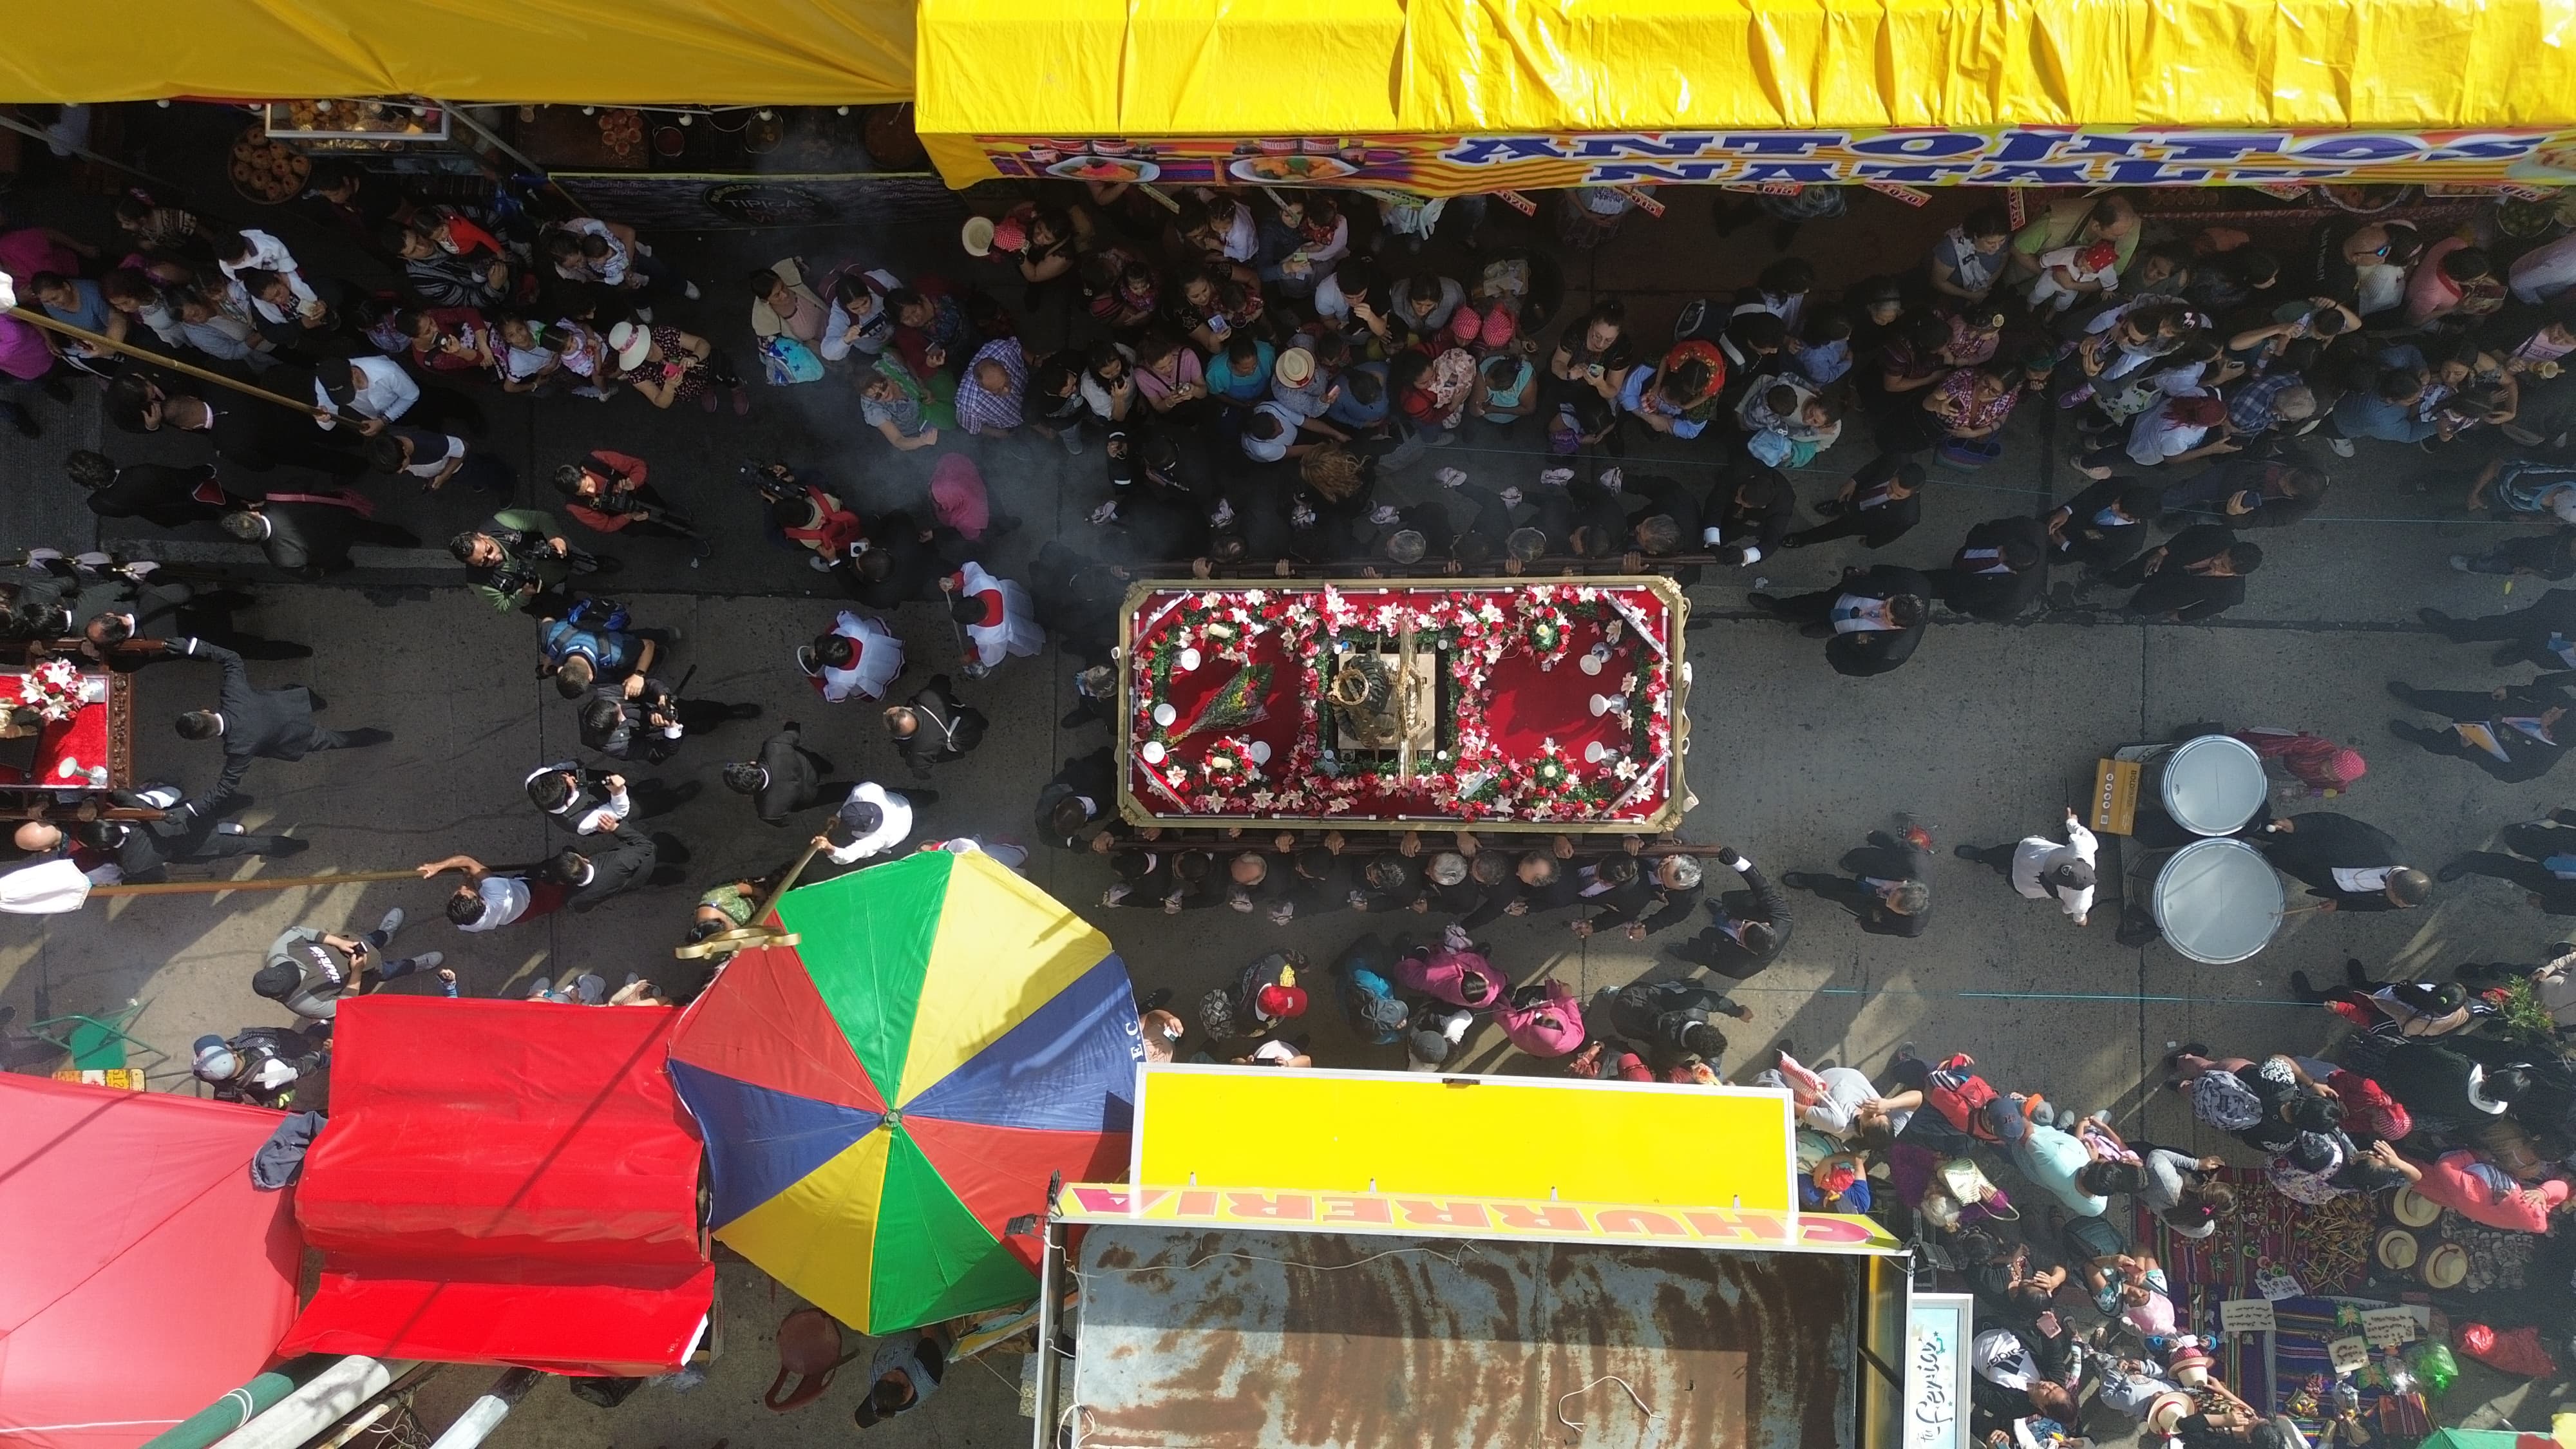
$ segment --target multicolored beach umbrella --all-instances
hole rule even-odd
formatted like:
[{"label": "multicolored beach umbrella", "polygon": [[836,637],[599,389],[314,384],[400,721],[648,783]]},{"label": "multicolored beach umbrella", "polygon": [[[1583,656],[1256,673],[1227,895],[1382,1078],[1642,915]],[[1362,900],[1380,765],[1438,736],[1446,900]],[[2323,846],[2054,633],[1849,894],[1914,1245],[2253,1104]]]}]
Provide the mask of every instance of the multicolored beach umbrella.
[{"label": "multicolored beach umbrella", "polygon": [[843,1323],[873,1336],[1035,1297],[1037,1238],[1006,1235],[1010,1219],[1045,1212],[1049,1180],[1120,1180],[1125,1175],[1140,1030],[1126,969],[1101,933],[987,855],[932,851],[787,893],[776,918],[800,943],[746,950],[730,961],[670,1037],[669,1073],[704,1137],[714,1187],[713,1234]]}]

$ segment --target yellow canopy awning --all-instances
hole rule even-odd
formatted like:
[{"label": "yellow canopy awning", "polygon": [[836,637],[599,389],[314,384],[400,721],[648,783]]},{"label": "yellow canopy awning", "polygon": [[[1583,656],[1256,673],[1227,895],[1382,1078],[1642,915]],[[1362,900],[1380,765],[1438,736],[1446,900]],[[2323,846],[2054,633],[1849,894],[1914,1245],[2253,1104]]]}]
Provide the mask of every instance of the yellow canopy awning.
[{"label": "yellow canopy awning", "polygon": [[[2023,127],[2134,135],[2180,127],[2240,141],[2225,162],[2288,181],[2430,163],[2438,180],[2529,158],[2576,117],[2576,5],[2563,0],[1735,0],[921,0],[917,124],[952,184],[1003,174],[1112,175],[1139,156],[1174,183],[1202,178],[1205,141],[1227,165],[1274,141],[1273,152],[1332,160],[1235,169],[1238,179],[1371,182],[1433,192],[1602,180],[1732,180],[1727,174],[1589,175],[1590,161],[1876,156],[1915,167],[1911,181],[2123,178],[1997,178],[1922,169],[1941,163],[2027,164],[2065,154],[2004,139]],[[2162,153],[2114,137],[2086,159],[2157,159]],[[2307,139],[2382,134],[2387,144],[2301,152]],[[1468,138],[1523,138],[1518,151],[1466,151]],[[1087,171],[1088,141],[1128,142]],[[1754,133],[1812,133],[1804,150]],[[2473,131],[2467,156],[2436,153]],[[2265,179],[2232,175],[2135,179]]]},{"label": "yellow canopy awning", "polygon": [[909,99],[913,89],[913,8],[909,0],[622,0],[605,5],[579,0],[120,0],[56,41],[27,36],[0,50],[0,101],[98,102],[183,96],[250,99],[418,94],[458,102],[625,104],[865,104]]}]

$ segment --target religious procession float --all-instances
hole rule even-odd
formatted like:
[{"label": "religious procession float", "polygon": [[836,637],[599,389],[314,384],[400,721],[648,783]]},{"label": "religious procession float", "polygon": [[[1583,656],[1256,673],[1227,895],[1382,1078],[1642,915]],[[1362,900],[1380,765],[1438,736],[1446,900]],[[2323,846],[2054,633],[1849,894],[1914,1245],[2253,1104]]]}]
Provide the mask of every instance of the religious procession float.
[{"label": "religious procession float", "polygon": [[1122,814],[1136,825],[1459,826],[1506,830],[1661,832],[1675,826],[1692,801],[1683,782],[1689,666],[1679,655],[1688,604],[1668,578],[1624,576],[1552,580],[1336,581],[1279,583],[1142,582],[1130,589],[1123,608]]}]

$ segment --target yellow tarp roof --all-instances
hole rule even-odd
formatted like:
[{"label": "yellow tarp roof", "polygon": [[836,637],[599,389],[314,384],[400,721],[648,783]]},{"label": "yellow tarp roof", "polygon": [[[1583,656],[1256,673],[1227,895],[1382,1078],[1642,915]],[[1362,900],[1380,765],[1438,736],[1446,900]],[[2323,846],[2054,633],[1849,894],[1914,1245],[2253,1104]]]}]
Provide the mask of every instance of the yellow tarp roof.
[{"label": "yellow tarp roof", "polygon": [[115,101],[182,96],[269,99],[414,94],[461,102],[648,104],[862,104],[909,99],[913,89],[913,5],[907,0],[360,0],[118,0],[52,39],[27,34],[0,50],[0,101]]},{"label": "yellow tarp roof", "polygon": [[1432,1194],[1521,1199],[1729,1207],[1762,1212],[1794,1211],[1793,1128],[1787,1093],[1751,1088],[1708,1088],[1505,1077],[1445,1078],[1434,1074],[1161,1065],[1142,1070],[1135,1117],[1133,1183],[1163,1186]]},{"label": "yellow tarp roof", "polygon": [[1074,137],[1446,134],[1832,126],[1978,128],[2027,125],[2355,128],[2553,126],[2576,118],[2576,7],[2560,0],[1737,0],[921,0],[919,60],[920,129],[925,133]]}]

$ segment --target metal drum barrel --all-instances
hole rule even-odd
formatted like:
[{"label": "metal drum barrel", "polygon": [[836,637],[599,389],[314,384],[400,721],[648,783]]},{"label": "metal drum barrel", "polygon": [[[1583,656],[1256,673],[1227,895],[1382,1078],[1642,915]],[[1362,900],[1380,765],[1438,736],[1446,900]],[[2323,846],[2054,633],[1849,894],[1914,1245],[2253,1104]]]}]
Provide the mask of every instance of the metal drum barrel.
[{"label": "metal drum barrel", "polygon": [[2215,838],[2196,841],[2173,852],[2156,866],[2150,894],[2151,913],[2166,942],[2187,959],[2221,966],[2245,960],[2265,948],[2277,931],[2285,909],[2285,894],[2279,877],[2257,849],[2239,840]]},{"label": "metal drum barrel", "polygon": [[2250,747],[2228,735],[2214,734],[2196,737],[2155,755],[2145,763],[2142,795],[2185,832],[2200,837],[2226,836],[2241,828],[2263,808],[2269,790],[2260,758]]}]

